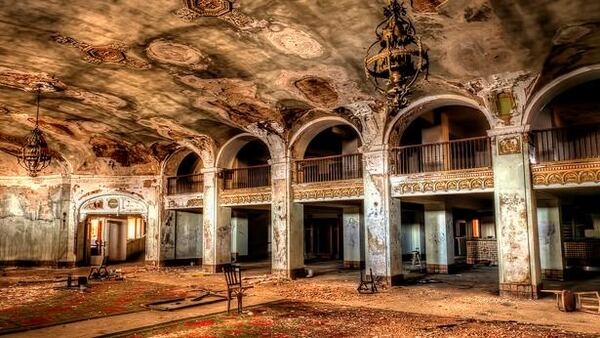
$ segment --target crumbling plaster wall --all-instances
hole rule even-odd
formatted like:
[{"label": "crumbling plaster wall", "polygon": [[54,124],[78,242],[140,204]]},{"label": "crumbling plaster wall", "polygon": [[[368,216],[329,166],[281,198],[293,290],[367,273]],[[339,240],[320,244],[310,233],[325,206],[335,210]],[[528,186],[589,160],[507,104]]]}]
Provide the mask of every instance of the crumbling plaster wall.
[{"label": "crumbling plaster wall", "polygon": [[70,202],[70,187],[68,179],[58,176],[34,178],[22,177],[0,177],[0,264],[15,265],[54,265],[60,260],[66,260],[69,237],[66,224]]}]

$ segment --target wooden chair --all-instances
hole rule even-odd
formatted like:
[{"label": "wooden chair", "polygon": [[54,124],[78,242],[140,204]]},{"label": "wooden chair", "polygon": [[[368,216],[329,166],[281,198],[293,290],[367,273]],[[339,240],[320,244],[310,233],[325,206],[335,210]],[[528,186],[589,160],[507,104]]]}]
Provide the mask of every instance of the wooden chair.
[{"label": "wooden chair", "polygon": [[223,270],[227,285],[227,292],[226,296],[227,300],[227,312],[230,313],[230,306],[232,298],[235,296],[237,300],[237,306],[238,314],[241,314],[243,309],[243,299],[244,291],[252,286],[242,286],[242,282],[241,271],[240,266],[228,264],[223,267]]},{"label": "wooden chair", "polygon": [[366,274],[366,270],[361,270],[360,275],[360,283],[357,289],[358,292],[362,294],[365,293],[375,293],[379,290],[377,290],[376,281],[375,277],[373,276],[372,269],[369,269],[369,273],[368,277]]},{"label": "wooden chair", "polygon": [[581,311],[596,314],[600,314],[600,292],[596,291],[591,292],[575,292],[576,308]]}]

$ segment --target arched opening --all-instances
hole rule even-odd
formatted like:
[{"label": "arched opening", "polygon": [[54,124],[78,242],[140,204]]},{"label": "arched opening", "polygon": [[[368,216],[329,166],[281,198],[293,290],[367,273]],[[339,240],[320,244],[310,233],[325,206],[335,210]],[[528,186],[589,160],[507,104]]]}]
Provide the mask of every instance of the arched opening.
[{"label": "arched opening", "polygon": [[[362,184],[363,165],[360,150],[362,144],[360,135],[354,126],[337,118],[324,118],[307,125],[293,137],[290,151],[295,161],[294,183],[296,190],[316,184],[328,186],[355,180]],[[306,265],[317,273],[342,267],[349,268],[360,268],[364,263],[364,240],[362,200],[332,200],[303,202],[304,246],[304,260]]]},{"label": "arched opening", "polygon": [[103,261],[112,263],[141,262],[145,260],[146,240],[146,221],[148,213],[147,206],[143,201],[126,195],[116,194],[109,194],[91,198],[83,202],[78,210],[79,229],[77,233],[78,259],[79,263],[85,265],[100,265]]},{"label": "arched opening", "polygon": [[223,190],[265,187],[271,185],[271,167],[269,163],[271,156],[268,148],[265,143],[257,139],[248,139],[233,145],[236,149],[232,153],[231,159],[223,162],[229,166],[223,172]]},{"label": "arched opening", "polygon": [[354,128],[348,125],[343,124],[340,124],[325,128],[309,139],[310,135],[304,139],[299,141],[294,147],[296,156],[295,166],[296,170],[296,183],[309,183],[345,180],[362,178],[362,156],[359,151],[361,144],[360,137]]},{"label": "arched opening", "polygon": [[[593,179],[588,183],[593,186],[563,184],[536,189],[538,227],[540,243],[540,262],[545,285],[551,285],[563,289],[566,284],[581,289],[596,288],[600,280],[600,214],[597,207],[600,203],[600,193],[596,184],[597,180]],[[589,81],[571,86],[550,99],[533,117],[531,124],[534,153],[533,166],[591,165],[600,161],[600,89],[600,79],[590,79]]]},{"label": "arched opening", "polygon": [[[497,247],[493,193],[463,193],[459,195],[437,192],[421,197],[409,196],[401,198],[402,246],[404,265],[408,272],[425,272],[438,275],[434,278],[446,281],[476,281],[479,287],[491,292],[498,292]],[[394,126],[390,133],[390,159],[393,176],[405,176],[401,179],[408,182],[412,179],[422,180],[425,176],[432,186],[458,174],[477,175],[483,171],[492,171],[491,141],[487,135],[490,125],[487,116],[480,110],[472,106],[455,102],[440,105],[432,101],[427,106],[414,108],[409,123]]]},{"label": "arched opening", "polygon": [[452,105],[436,108],[422,113],[403,130],[398,130],[396,139],[392,145],[392,167],[397,175],[472,169],[491,167],[491,152],[490,143],[487,133],[489,126],[487,119],[481,112],[473,108],[465,106]]},{"label": "arched opening", "polygon": [[180,161],[176,167],[170,169],[174,171],[175,175],[167,178],[167,195],[174,195],[200,193],[203,191],[203,175],[200,173],[203,166],[200,158],[196,153],[189,151],[183,151],[178,154],[170,161]]},{"label": "arched opening", "polygon": [[[251,193],[256,190],[262,191],[271,188],[271,167],[270,162],[271,156],[269,148],[263,141],[249,134],[242,134],[232,139],[222,147],[217,158],[217,164],[222,170],[221,174],[222,182],[220,189],[222,194],[244,195],[245,192]],[[271,265],[271,207],[269,203],[257,204],[250,202],[246,204],[240,202],[233,206],[227,207],[221,206],[222,212],[231,216],[231,253],[233,261],[239,263],[246,269],[256,269],[268,272]]]}]

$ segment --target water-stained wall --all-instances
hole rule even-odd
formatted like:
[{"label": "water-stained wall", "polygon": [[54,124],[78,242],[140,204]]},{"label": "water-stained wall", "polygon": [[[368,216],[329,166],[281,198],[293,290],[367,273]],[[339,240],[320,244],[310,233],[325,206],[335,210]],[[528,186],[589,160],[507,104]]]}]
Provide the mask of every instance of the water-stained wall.
[{"label": "water-stained wall", "polygon": [[69,183],[59,176],[48,178],[0,178],[0,264],[43,265],[55,265],[60,260],[66,260],[68,235],[66,221],[67,221],[70,199]]}]

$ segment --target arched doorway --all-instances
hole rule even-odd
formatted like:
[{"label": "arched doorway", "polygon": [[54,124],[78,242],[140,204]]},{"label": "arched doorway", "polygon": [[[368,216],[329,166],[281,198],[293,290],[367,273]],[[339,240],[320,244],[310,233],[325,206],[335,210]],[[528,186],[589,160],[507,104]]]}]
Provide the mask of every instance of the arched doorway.
[{"label": "arched doorway", "polygon": [[[477,280],[477,285],[493,292],[498,290],[497,247],[493,192],[460,187],[462,179],[455,177],[492,177],[491,141],[487,135],[490,125],[487,114],[474,106],[457,100],[442,102],[431,101],[405,112],[407,118],[393,127],[389,132],[390,164],[393,179],[404,183],[425,182],[417,193],[402,195],[401,200],[401,233],[403,261],[407,273],[424,271],[436,274],[451,274],[461,271],[461,280]],[[413,264],[412,257],[419,254],[424,265]],[[459,276],[441,276],[437,278],[455,279]]]},{"label": "arched doorway", "polygon": [[85,265],[91,264],[96,265],[104,260],[111,263],[140,262],[144,260],[146,248],[146,222],[148,214],[148,208],[145,202],[138,198],[132,196],[119,194],[107,194],[88,199],[81,204],[78,210],[79,229],[78,234],[78,247],[79,263]]},{"label": "arched doorway", "polygon": [[[342,119],[332,117],[318,119],[306,125],[292,137],[290,152],[294,160],[294,190],[339,187],[355,180],[362,187],[363,167],[361,149],[362,141],[359,133],[353,125]],[[318,273],[334,268],[338,268],[340,264],[347,268],[358,268],[364,264],[364,235],[362,198],[341,198],[324,196],[313,200],[299,201],[303,206],[304,242],[304,262]]]},{"label": "arched doorway", "polygon": [[534,170],[545,167],[554,169],[554,174],[547,180],[540,182],[534,178],[538,209],[537,213],[540,247],[540,262],[545,285],[552,285],[558,281],[563,281],[572,288],[597,288],[600,284],[600,214],[597,207],[600,203],[600,191],[597,183],[599,179],[589,177],[589,170],[574,170],[567,179],[560,179],[561,168],[591,168],[600,163],[600,99],[598,95],[600,88],[600,78],[596,77],[585,82],[571,83],[567,81],[555,85],[562,90],[555,92],[555,96],[547,99],[545,105],[531,115],[532,144],[534,148],[532,164]]}]

